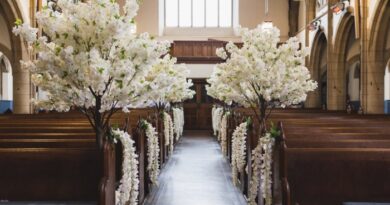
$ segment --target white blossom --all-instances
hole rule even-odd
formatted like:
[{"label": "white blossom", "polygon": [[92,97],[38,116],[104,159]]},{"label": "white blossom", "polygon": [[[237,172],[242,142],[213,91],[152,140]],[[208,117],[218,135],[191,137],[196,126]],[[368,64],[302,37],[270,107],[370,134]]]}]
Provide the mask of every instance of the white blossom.
[{"label": "white blossom", "polygon": [[193,97],[195,91],[191,90],[190,88],[193,84],[191,80],[187,80],[189,73],[189,69],[183,64],[176,64],[176,58],[171,58],[170,54],[163,57],[165,58],[160,59],[153,65],[151,70],[145,78],[146,82],[145,89],[147,90],[143,91],[148,94],[148,98],[152,103],[157,104],[165,104],[171,102],[181,102],[185,100]]},{"label": "white blossom", "polygon": [[218,131],[219,133],[220,127],[220,126],[223,114],[224,113],[223,108],[219,107],[217,107],[213,106],[212,111],[212,124],[214,135],[217,135]]},{"label": "white blossom", "polygon": [[174,143],[174,135],[173,124],[171,116],[168,113],[164,112],[164,132],[165,142],[165,146],[169,146],[169,152],[172,153],[173,153]]},{"label": "white blossom", "polygon": [[139,185],[138,166],[138,157],[134,146],[134,142],[128,133],[117,129],[112,131],[115,138],[113,139],[118,139],[121,141],[123,149],[122,175],[119,186],[115,193],[116,200],[115,203],[117,205],[123,205],[128,204],[133,205],[137,205],[138,195],[139,194],[138,189]]},{"label": "white blossom", "polygon": [[173,114],[174,129],[176,137],[176,141],[178,141],[183,134],[184,126],[184,113],[183,108],[174,108],[176,107],[172,108]]},{"label": "white blossom", "polygon": [[67,111],[72,106],[81,107],[87,109],[95,107],[97,98],[101,98],[101,104],[99,111],[103,113],[118,107],[138,106],[143,104],[148,96],[145,91],[145,78],[151,68],[160,57],[168,52],[169,42],[158,42],[154,40],[146,33],[138,35],[129,33],[134,23],[133,19],[137,12],[138,8],[137,0],[125,0],[125,12],[121,14],[119,6],[115,1],[105,0],[79,1],[75,3],[68,0],[58,0],[57,4],[61,12],[56,11],[51,7],[45,8],[36,14],[38,24],[48,38],[44,37],[37,38],[37,29],[29,27],[26,23],[19,23],[12,31],[17,35],[21,35],[33,48],[33,55],[37,55],[37,59],[23,62],[22,66],[31,72],[34,83],[47,93],[48,99],[35,101],[37,106],[44,109],[62,111]]},{"label": "white blossom", "polygon": [[227,135],[228,117],[229,113],[227,112],[223,115],[220,126],[219,138],[222,152],[222,153],[225,157],[227,153]]},{"label": "white blossom", "polygon": [[237,127],[233,133],[232,138],[232,160],[231,164],[232,168],[232,174],[233,184],[236,185],[237,183],[237,179],[238,173],[243,174],[244,172],[244,168],[246,164],[246,147],[247,127],[248,125],[245,121],[238,126]]},{"label": "white blossom", "polygon": [[257,197],[259,185],[261,186],[262,194],[261,198],[265,200],[265,205],[272,205],[272,166],[273,148],[275,143],[275,139],[271,135],[270,133],[266,133],[265,136],[260,137],[258,144],[252,152],[252,177],[250,182],[249,201],[249,205],[256,205],[255,198]]},{"label": "white blossom", "polygon": [[159,151],[160,153],[158,134],[153,126],[149,122],[145,121],[146,127],[145,133],[147,138],[147,150],[148,148],[147,154],[148,160],[147,169],[149,173],[149,177],[151,181],[154,185],[158,185],[158,176],[160,172],[159,165]]},{"label": "white blossom", "polygon": [[[259,27],[253,30],[243,29],[241,31],[243,44],[242,48],[238,48],[234,43],[230,42],[226,45],[226,51],[230,54],[226,62],[217,65],[213,73],[208,81],[210,85],[207,89],[208,94],[213,97],[229,104],[235,102],[245,106],[250,106],[257,105],[260,97],[267,102],[278,101],[283,106],[300,103],[306,99],[306,93],[313,90],[317,87],[317,83],[311,80],[309,71],[304,65],[305,57],[307,54],[306,49],[299,49],[299,42],[297,38],[291,38],[284,44],[278,46],[280,33],[277,28],[265,29]],[[216,54],[222,58],[227,58],[226,52],[221,47]]]}]

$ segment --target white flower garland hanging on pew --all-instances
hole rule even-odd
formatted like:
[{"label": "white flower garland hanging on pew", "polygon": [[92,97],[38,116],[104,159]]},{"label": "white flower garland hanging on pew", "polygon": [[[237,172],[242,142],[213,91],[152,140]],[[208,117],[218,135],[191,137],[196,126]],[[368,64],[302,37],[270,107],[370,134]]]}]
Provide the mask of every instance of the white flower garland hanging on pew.
[{"label": "white flower garland hanging on pew", "polygon": [[139,192],[138,187],[139,187],[138,164],[138,156],[135,149],[134,145],[134,141],[133,141],[128,133],[117,129],[111,131],[114,138],[114,142],[116,143],[118,138],[121,141],[123,148],[122,177],[120,181],[120,184],[118,188],[115,193],[115,205],[123,205],[127,204],[132,205],[137,205],[138,203],[137,201]]},{"label": "white flower garland hanging on pew", "polygon": [[243,122],[238,126],[237,127],[233,133],[232,138],[232,160],[231,164],[232,168],[232,174],[233,184],[237,186],[237,179],[238,173],[242,173],[244,172],[244,168],[246,164],[246,147],[247,127],[248,123],[247,122]]},{"label": "white flower garland hanging on pew", "polygon": [[220,126],[223,114],[223,108],[217,107],[213,107],[212,114],[212,123],[214,134],[214,136],[215,134],[216,136],[220,129]]},{"label": "white flower garland hanging on pew", "polygon": [[144,122],[146,127],[145,132],[147,139],[147,150],[148,148],[147,154],[148,160],[147,169],[149,173],[149,177],[153,185],[159,186],[158,185],[158,177],[160,172],[159,165],[159,153],[160,151],[158,139],[158,133],[157,133],[155,128],[149,122],[145,121],[142,122]]},{"label": "white flower garland hanging on pew", "polygon": [[220,131],[218,136],[219,136],[220,143],[221,147],[222,153],[224,156],[227,154],[227,123],[227,118],[229,114],[227,111],[223,116],[221,122]]},{"label": "white flower garland hanging on pew", "polygon": [[266,133],[264,137],[259,138],[258,146],[252,151],[252,178],[250,182],[249,205],[258,205],[255,201],[258,194],[258,187],[261,179],[261,184],[260,184],[262,192],[262,198],[260,199],[265,199],[265,205],[272,205],[272,158],[273,148],[275,144],[275,138],[272,137],[270,133]]},{"label": "white flower garland hanging on pew", "polygon": [[165,142],[165,146],[169,146],[169,150],[171,154],[173,152],[174,144],[173,145],[174,135],[173,124],[171,116],[168,113],[164,112],[164,132]]},{"label": "white flower garland hanging on pew", "polygon": [[183,133],[184,121],[184,112],[182,108],[172,108],[173,112],[173,116],[174,128],[176,136],[176,140],[179,140]]}]

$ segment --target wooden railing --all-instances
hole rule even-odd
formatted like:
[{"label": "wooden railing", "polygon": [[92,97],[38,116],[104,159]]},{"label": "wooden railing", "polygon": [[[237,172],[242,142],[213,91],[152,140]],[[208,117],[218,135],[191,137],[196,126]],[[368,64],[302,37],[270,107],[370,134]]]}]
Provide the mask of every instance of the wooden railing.
[{"label": "wooden railing", "polygon": [[[220,58],[216,55],[216,49],[223,47],[228,43],[226,41],[222,41],[213,39],[210,39],[206,41],[174,41],[171,46],[171,50],[170,54],[178,59],[178,63],[201,64],[214,64],[224,62],[224,60]],[[240,43],[236,45],[241,45]]]}]

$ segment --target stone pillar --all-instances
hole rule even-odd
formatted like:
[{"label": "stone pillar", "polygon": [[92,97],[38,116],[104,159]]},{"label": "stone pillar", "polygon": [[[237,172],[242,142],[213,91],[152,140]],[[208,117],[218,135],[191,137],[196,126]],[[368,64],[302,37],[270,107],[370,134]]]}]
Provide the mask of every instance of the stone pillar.
[{"label": "stone pillar", "polygon": [[[320,98],[320,88],[318,88],[314,91],[308,93],[307,99],[305,102],[305,107],[308,108],[319,108],[321,107]],[[310,1],[306,0],[306,24],[308,24],[315,18],[316,12],[316,5],[315,1]],[[314,65],[310,63],[310,59],[314,58],[312,57],[314,56],[310,56],[306,58],[305,63],[309,69],[311,74],[312,78],[318,82],[317,75],[314,74],[317,73],[313,70],[315,70]],[[305,45],[306,47],[310,47],[310,32],[306,27],[305,32]]]},{"label": "stone pillar", "polygon": [[30,104],[31,94],[30,90],[31,88],[30,77],[29,72],[24,71],[20,71],[18,72],[14,72],[13,75],[13,87],[14,91],[13,94],[13,98],[14,106],[13,104],[14,109],[14,113],[18,114],[22,114],[31,113],[32,109],[31,108],[31,102]]},{"label": "stone pillar", "polygon": [[384,80],[385,68],[387,63],[384,57],[385,50],[383,46],[386,42],[383,35],[387,33],[386,26],[382,26],[387,24],[389,17],[385,15],[389,10],[388,0],[383,0],[382,5],[378,7],[373,16],[379,18],[371,18],[375,21],[373,23],[369,22],[369,2],[365,1],[361,1],[361,8],[362,24],[361,28],[362,36],[361,42],[362,46],[362,60],[363,58],[362,67],[363,76],[362,87],[362,105],[364,113],[373,114],[384,114]]},{"label": "stone pillar", "polygon": [[[31,80],[29,72],[21,68],[20,60],[28,60],[29,56],[25,44],[21,43],[20,44],[16,43],[14,47],[15,53],[15,57],[13,61],[13,104],[14,102],[13,109],[14,114],[25,114],[32,113],[32,107],[31,103],[32,93],[32,87]],[[18,37],[14,37],[15,40],[19,41],[22,40]],[[17,48],[20,46],[20,49]]]},{"label": "stone pillar", "polygon": [[336,0],[330,0],[328,4],[328,59],[328,63],[327,92],[328,95],[327,100],[328,110],[346,110],[346,77],[344,71],[345,70],[344,66],[344,59],[339,57],[345,55],[345,49],[336,49],[339,45],[335,45],[334,39],[336,34],[333,29],[333,28],[338,25],[334,25],[333,18],[333,11],[329,8],[340,1]]}]

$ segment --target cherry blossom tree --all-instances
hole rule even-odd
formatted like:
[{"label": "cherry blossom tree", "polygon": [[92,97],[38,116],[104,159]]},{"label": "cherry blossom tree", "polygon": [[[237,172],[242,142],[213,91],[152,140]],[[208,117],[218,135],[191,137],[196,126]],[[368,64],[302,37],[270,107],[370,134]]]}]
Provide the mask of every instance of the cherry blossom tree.
[{"label": "cherry blossom tree", "polygon": [[22,61],[22,66],[31,72],[33,83],[47,93],[48,98],[44,100],[34,100],[35,106],[48,110],[67,111],[73,107],[77,108],[85,114],[96,132],[96,139],[100,148],[109,129],[109,121],[119,106],[127,113],[129,107],[136,107],[147,101],[148,92],[144,90],[146,83],[145,79],[152,67],[161,56],[167,53],[169,46],[169,42],[158,42],[146,33],[138,35],[130,33],[134,25],[134,20],[139,6],[137,0],[126,0],[122,12],[115,0],[93,0],[74,3],[67,0],[57,0],[56,9],[47,6],[36,14],[38,24],[45,35],[38,37],[38,28],[32,28],[27,24],[18,20],[13,30],[16,35],[21,35],[28,43],[31,53],[38,57],[32,61]]},{"label": "cherry blossom tree", "polygon": [[291,38],[279,46],[280,38],[280,31],[275,27],[265,29],[261,25],[252,30],[246,29],[241,30],[243,44],[240,48],[230,41],[225,48],[217,49],[217,55],[227,61],[217,65],[212,75],[208,80],[210,86],[206,88],[209,95],[228,104],[236,103],[252,109],[256,118],[259,123],[259,141],[257,146],[252,152],[252,178],[250,183],[249,204],[254,205],[260,187],[262,192],[260,200],[264,199],[266,205],[270,205],[273,203],[272,192],[272,173],[273,151],[275,143],[275,136],[278,132],[273,128],[267,129],[266,122],[273,108],[278,105],[282,107],[300,103],[306,100],[307,92],[312,91],[317,87],[317,83],[310,79],[310,74],[308,69],[304,66],[305,58],[308,53],[306,48],[300,49],[300,45],[297,38]]}]

